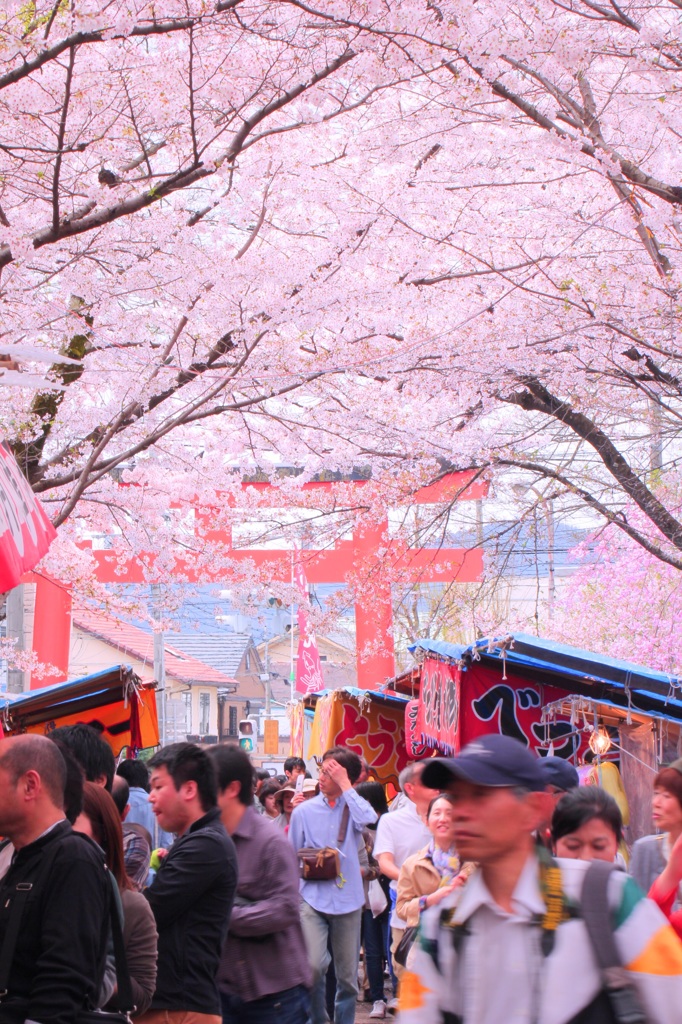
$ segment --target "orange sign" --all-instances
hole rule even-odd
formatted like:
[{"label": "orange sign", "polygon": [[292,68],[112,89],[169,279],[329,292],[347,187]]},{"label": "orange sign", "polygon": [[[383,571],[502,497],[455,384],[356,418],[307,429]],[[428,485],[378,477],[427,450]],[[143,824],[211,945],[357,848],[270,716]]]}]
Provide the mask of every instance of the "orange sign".
[{"label": "orange sign", "polygon": [[279,752],[279,729],[277,720],[264,720],[264,735],[263,752],[267,755],[277,755]]}]

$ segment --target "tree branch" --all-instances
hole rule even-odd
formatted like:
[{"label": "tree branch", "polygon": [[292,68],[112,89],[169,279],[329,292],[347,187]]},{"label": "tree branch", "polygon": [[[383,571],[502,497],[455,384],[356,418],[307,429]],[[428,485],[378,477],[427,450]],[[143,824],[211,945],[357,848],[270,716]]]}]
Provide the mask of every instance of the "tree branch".
[{"label": "tree branch", "polygon": [[[321,82],[337,71],[356,56],[355,50],[346,49],[343,53],[306,81],[285,92],[278,98],[266,104],[246,119],[227,150],[210,165],[195,164],[172,175],[151,188],[111,206],[98,209],[91,203],[87,204],[82,211],[78,211],[70,218],[64,218],[55,230],[52,225],[33,234],[33,247],[38,249],[66,238],[82,234],[140,211],[177,191],[185,189],[205,178],[212,176],[223,163],[232,163],[242,150],[251,131],[266,118]],[[8,245],[0,246],[0,268],[10,264],[14,258]]]},{"label": "tree branch", "polygon": [[567,402],[563,402],[554,396],[535,377],[525,376],[520,381],[525,390],[502,398],[505,403],[518,406],[526,411],[539,412],[556,420],[566,426],[590,445],[597,453],[603,464],[622,489],[643,512],[655,527],[677,548],[682,550],[682,525],[665,507],[633,470],[608,436],[586,415],[577,411]]},{"label": "tree branch", "polygon": [[70,99],[76,48],[72,46],[69,51],[69,61],[67,70],[63,101],[58,132],[56,155],[52,185],[52,231],[58,231],[60,217],[59,212],[59,181],[63,154],[65,133]]},{"label": "tree branch", "polygon": [[[581,145],[581,152],[596,158],[599,149],[619,164],[623,176],[629,181],[673,205],[682,204],[682,187],[665,183],[644,172],[633,162],[624,157],[601,138],[597,145],[585,142]],[[559,137],[573,141],[578,141],[555,122],[541,113],[534,105],[508,88],[498,79],[491,81],[486,77],[484,71],[473,64],[469,58],[463,56],[463,60],[479,78],[487,83],[494,94],[510,102],[546,131],[556,132]],[[505,58],[511,66],[527,73],[539,81],[545,88],[549,88],[547,81],[531,69],[520,65],[515,61]],[[446,61],[442,65],[456,78],[457,72],[452,62]],[[556,96],[557,90],[553,85],[549,91]],[[570,107],[575,110],[577,106],[571,102]]]},{"label": "tree branch", "polygon": [[33,59],[24,62],[16,68],[0,77],[0,90],[5,88],[27,77],[55,59],[70,48],[104,41],[105,37],[114,39],[145,38],[185,31],[210,17],[237,8],[245,0],[221,0],[208,15],[178,19],[167,19],[134,26],[130,32],[107,35],[107,28],[89,32],[82,31],[74,33],[48,48],[40,51]]}]

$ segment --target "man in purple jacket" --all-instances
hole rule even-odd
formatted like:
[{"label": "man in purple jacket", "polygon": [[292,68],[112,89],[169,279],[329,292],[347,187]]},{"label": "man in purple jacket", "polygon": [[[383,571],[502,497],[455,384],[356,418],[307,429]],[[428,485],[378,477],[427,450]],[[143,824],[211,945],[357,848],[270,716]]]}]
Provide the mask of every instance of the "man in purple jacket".
[{"label": "man in purple jacket", "polygon": [[247,753],[234,745],[221,745],[208,750],[215,767],[218,785],[218,802],[223,824],[236,848],[239,880],[227,938],[225,942],[217,977],[222,1002],[223,1024],[265,1024],[275,1019],[280,1024],[303,1024],[308,1018],[311,975],[299,915],[299,876],[297,855],[284,834],[256,812],[252,804],[253,768]]}]

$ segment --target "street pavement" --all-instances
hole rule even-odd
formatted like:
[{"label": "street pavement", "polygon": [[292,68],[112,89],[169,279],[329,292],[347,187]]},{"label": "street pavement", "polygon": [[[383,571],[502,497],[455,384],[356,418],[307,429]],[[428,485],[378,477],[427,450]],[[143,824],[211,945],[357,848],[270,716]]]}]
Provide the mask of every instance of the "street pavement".
[{"label": "street pavement", "polygon": [[[369,1014],[372,1008],[373,1003],[358,1001],[356,1009],[355,1024],[375,1024],[374,1020],[370,1021]],[[385,1020],[388,1023],[396,1020],[395,1015],[387,1012]]]},{"label": "street pavement", "polygon": [[[369,1014],[372,1008],[372,1003],[357,1002],[357,1006],[355,1020],[355,1024],[375,1024],[375,1021],[370,1021]],[[395,1014],[387,1014],[385,1020],[388,1022],[395,1021]]]}]

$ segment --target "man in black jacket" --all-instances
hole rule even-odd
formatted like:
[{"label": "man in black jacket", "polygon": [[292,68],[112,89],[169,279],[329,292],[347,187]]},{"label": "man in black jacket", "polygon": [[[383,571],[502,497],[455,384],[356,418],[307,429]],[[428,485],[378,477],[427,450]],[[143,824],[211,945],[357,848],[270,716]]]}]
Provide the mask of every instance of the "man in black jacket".
[{"label": "man in black jacket", "polygon": [[[0,1002],[0,1024],[29,1021],[38,1024],[72,1024],[80,1010],[96,1008],[103,976],[109,923],[111,888],[103,857],[93,843],[73,831],[64,813],[65,762],[56,744],[41,735],[25,735],[0,742],[0,834],[10,839],[15,849],[14,859],[0,885],[0,973],[7,972],[7,993]],[[3,946],[11,922],[15,922],[20,912],[20,925],[12,955]],[[25,897],[22,911],[17,910]]]},{"label": "man in black jacket", "polygon": [[214,769],[208,755],[195,744],[177,743],[163,748],[150,760],[151,778],[150,803],[161,827],[178,836],[163,861],[152,886],[145,891],[155,916],[159,935],[157,989],[149,1011],[136,1019],[138,1024],[221,1024],[221,1003],[215,979],[237,882],[237,865],[234,847],[221,822]]}]

